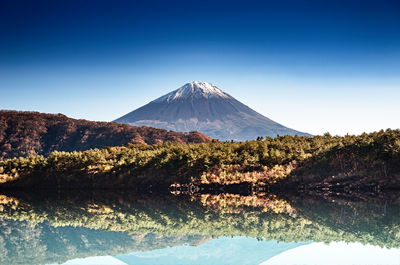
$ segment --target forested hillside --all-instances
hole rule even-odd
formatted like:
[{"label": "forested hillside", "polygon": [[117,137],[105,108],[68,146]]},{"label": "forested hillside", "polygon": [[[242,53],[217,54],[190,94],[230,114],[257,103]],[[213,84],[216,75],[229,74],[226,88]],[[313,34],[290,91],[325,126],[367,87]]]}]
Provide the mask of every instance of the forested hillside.
[{"label": "forested hillside", "polygon": [[348,182],[350,186],[370,185],[382,188],[400,188],[400,130],[388,130],[357,136],[334,137],[329,135],[312,137],[285,136],[238,143],[232,142],[215,142],[196,144],[167,143],[149,146],[142,146],[113,147],[89,150],[84,152],[53,152],[49,157],[37,156],[30,156],[26,158],[17,158],[0,161],[0,182],[2,187],[81,188],[126,188],[153,187],[157,185],[164,190],[173,183],[215,184],[224,185],[246,183],[265,185],[284,183],[291,186],[300,186],[307,183],[337,186],[338,182]]},{"label": "forested hillside", "polygon": [[181,133],[147,127],[139,127],[120,124],[113,122],[97,122],[73,119],[61,114],[47,114],[36,112],[4,111],[0,111],[0,159],[21,156],[36,155],[38,154],[47,156],[54,151],[83,151],[89,149],[107,146],[120,146],[130,144],[157,144],[165,142],[193,143],[210,142],[212,139],[198,132],[185,133]]}]

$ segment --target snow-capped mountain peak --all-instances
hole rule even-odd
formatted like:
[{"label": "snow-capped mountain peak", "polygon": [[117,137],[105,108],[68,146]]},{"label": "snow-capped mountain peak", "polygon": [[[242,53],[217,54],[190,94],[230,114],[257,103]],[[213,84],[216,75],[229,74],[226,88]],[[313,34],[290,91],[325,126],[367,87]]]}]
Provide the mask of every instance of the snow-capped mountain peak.
[{"label": "snow-capped mountain peak", "polygon": [[116,122],[139,126],[149,126],[162,129],[187,132],[194,131],[199,131],[213,138],[224,140],[246,140],[255,139],[260,136],[269,136],[273,137],[277,135],[309,135],[304,133],[288,128],[266,117],[250,108],[224,92],[214,85],[206,82],[193,81],[117,119]]},{"label": "snow-capped mountain peak", "polygon": [[227,98],[231,97],[216,86],[210,83],[206,82],[197,81],[193,81],[193,82],[185,84],[185,85],[153,101],[156,102],[165,101],[169,102],[177,100],[195,99],[204,98]]}]

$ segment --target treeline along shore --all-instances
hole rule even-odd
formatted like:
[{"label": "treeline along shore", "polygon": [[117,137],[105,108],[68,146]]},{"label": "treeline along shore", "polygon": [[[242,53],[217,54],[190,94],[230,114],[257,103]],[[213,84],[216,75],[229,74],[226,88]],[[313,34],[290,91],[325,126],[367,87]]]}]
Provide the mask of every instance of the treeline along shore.
[{"label": "treeline along shore", "polygon": [[41,155],[33,155],[8,159],[0,161],[0,189],[112,189],[161,190],[166,191],[171,184],[191,184],[199,186],[210,185],[224,186],[228,185],[249,184],[266,189],[314,189],[327,191],[336,189],[376,192],[400,188],[400,130],[388,130],[356,136],[348,135],[342,137],[328,135],[310,137],[304,136],[286,136],[259,138],[253,141],[239,142],[175,143],[165,143],[153,145],[129,145],[118,147],[97,148],[84,151],[63,152],[55,151],[46,157]]}]

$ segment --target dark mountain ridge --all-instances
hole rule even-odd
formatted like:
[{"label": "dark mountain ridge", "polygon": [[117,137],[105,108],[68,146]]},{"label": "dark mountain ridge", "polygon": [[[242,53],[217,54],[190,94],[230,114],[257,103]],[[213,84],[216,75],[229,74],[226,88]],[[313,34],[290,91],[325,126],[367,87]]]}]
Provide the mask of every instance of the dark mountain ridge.
[{"label": "dark mountain ridge", "polygon": [[147,127],[139,127],[126,125],[113,122],[97,122],[73,119],[61,114],[47,114],[36,112],[25,112],[0,110],[0,158],[6,158],[39,154],[47,156],[54,151],[82,151],[94,148],[100,148],[106,146],[118,146],[130,144],[156,144],[166,142],[192,143],[211,142],[211,138],[197,132],[186,133],[169,131]]},{"label": "dark mountain ridge", "polygon": [[274,137],[278,135],[289,135],[310,136],[309,134],[297,131],[286,127],[264,116],[248,107],[210,83],[194,81],[194,82],[186,84],[180,88],[165,95],[119,118],[115,121],[121,123],[139,126],[146,126],[184,132],[196,130],[201,132],[211,137],[221,140],[235,140],[242,141],[255,139],[260,136],[267,136]]}]

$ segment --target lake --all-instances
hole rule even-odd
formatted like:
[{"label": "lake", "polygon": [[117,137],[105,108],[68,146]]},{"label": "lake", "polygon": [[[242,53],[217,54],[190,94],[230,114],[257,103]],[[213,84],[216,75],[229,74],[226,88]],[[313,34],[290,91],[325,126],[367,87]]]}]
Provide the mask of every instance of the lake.
[{"label": "lake", "polygon": [[0,195],[0,264],[195,264],[259,264],[266,265],[289,264],[400,264],[400,202],[396,193],[352,195],[340,194],[268,194],[264,193],[242,194],[133,194],[128,191],[102,191],[27,192],[7,192]]}]

